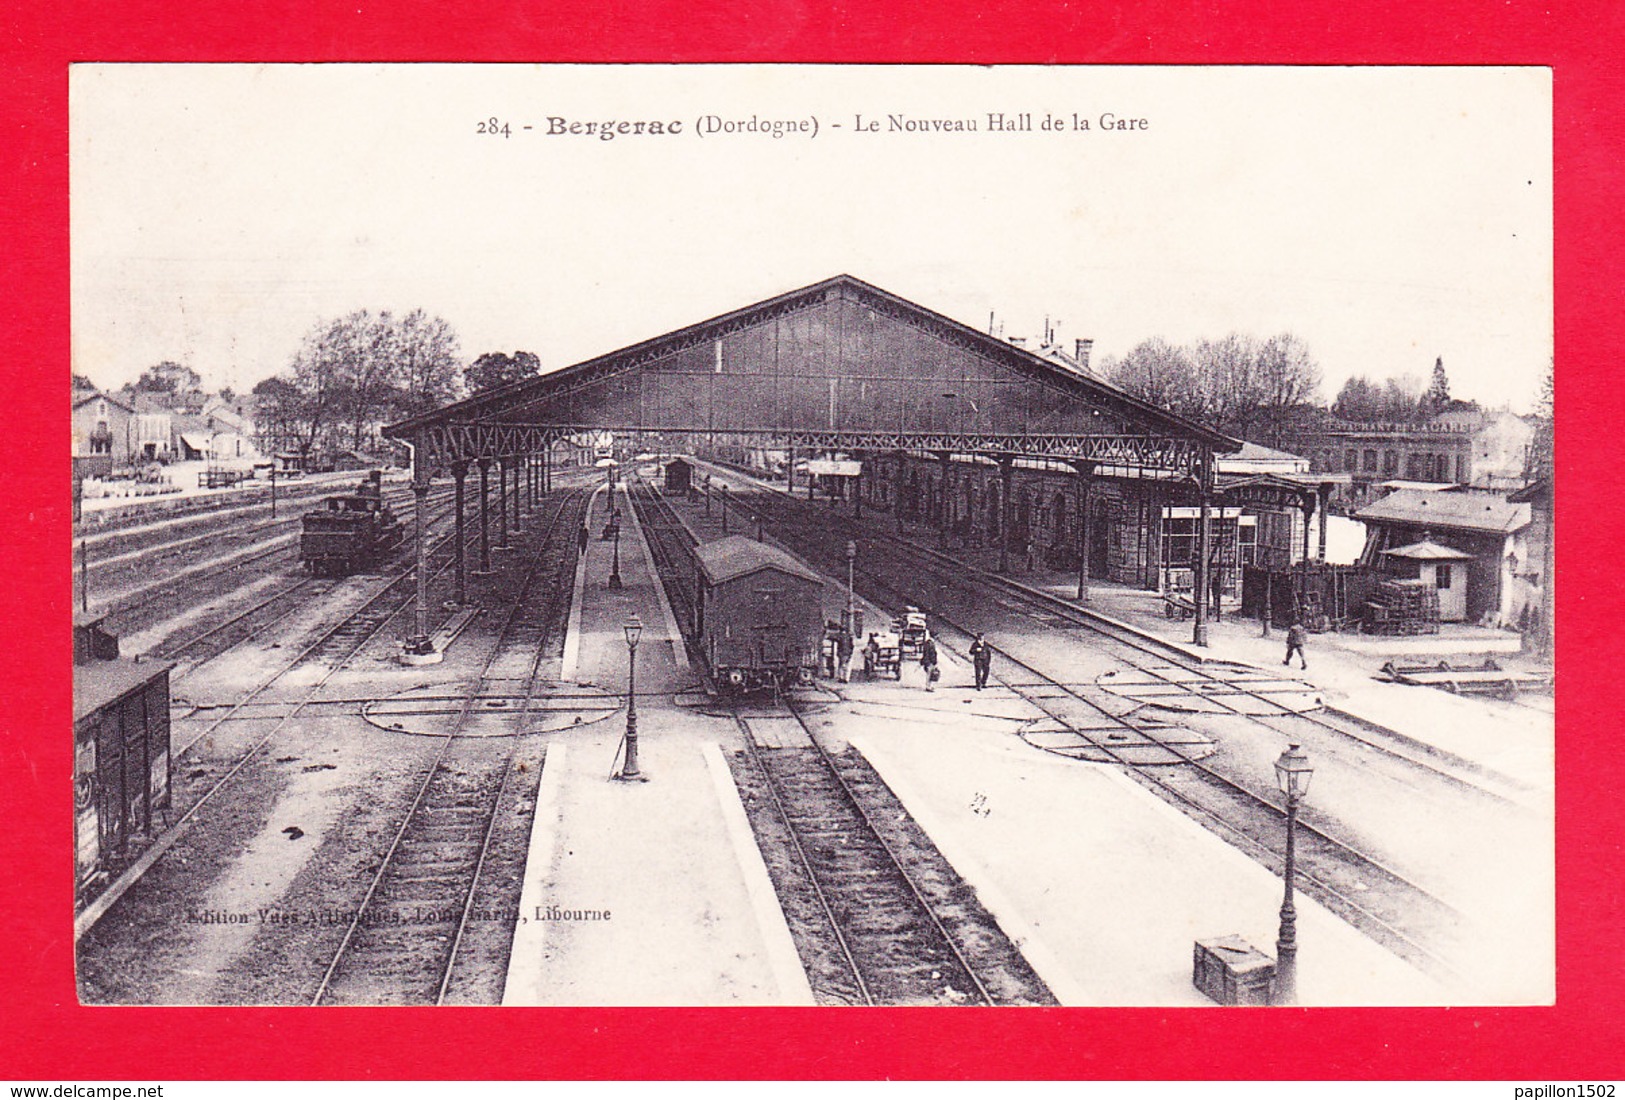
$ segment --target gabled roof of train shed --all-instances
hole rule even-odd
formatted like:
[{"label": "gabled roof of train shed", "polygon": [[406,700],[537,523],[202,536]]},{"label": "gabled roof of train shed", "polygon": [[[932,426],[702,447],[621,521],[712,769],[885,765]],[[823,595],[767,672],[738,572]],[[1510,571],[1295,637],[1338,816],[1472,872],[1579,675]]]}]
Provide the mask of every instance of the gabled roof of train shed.
[{"label": "gabled roof of train shed", "polygon": [[804,303],[810,306],[837,292],[868,302],[891,313],[904,315],[1036,383],[1059,389],[1097,407],[1103,407],[1136,424],[1145,433],[1189,441],[1226,453],[1241,449],[1240,441],[1142,400],[1089,375],[1074,371],[1025,349],[961,323],[855,277],[844,273],[546,374],[497,387],[387,427],[384,435],[408,441],[418,432],[452,424],[522,422],[537,420],[535,409],[546,404],[551,393],[566,391],[581,382],[645,363],[673,350],[733,331],[759,317],[766,319]]}]

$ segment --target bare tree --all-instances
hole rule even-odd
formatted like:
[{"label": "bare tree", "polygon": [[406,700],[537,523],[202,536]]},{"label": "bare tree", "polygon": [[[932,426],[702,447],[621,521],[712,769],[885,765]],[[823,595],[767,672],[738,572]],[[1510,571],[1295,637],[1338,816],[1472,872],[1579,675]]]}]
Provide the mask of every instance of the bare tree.
[{"label": "bare tree", "polygon": [[1204,419],[1224,431],[1246,439],[1254,428],[1265,400],[1265,389],[1257,371],[1259,345],[1254,337],[1233,332],[1219,340],[1201,340],[1192,351],[1200,381]]},{"label": "bare tree", "polygon": [[1279,445],[1286,431],[1288,418],[1292,410],[1298,406],[1318,402],[1321,379],[1321,371],[1304,341],[1292,333],[1282,333],[1267,339],[1259,349],[1253,374],[1260,397],[1259,414],[1271,445]]},{"label": "bare tree", "polygon": [[1121,358],[1108,357],[1102,366],[1108,381],[1128,393],[1163,409],[1185,416],[1199,415],[1203,408],[1196,370],[1190,355],[1182,348],[1170,344],[1161,338],[1150,338],[1137,345]]}]

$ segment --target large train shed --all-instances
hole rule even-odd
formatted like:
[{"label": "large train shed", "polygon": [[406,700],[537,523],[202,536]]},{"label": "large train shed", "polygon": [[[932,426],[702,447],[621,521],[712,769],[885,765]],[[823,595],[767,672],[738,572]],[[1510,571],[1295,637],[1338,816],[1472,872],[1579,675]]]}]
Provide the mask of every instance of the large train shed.
[{"label": "large train shed", "polygon": [[[560,443],[585,444],[610,432],[617,450],[716,454],[745,449],[775,449],[806,457],[931,456],[946,466],[955,459],[996,462],[1007,480],[1017,459],[1059,460],[1078,471],[1078,492],[1086,497],[1096,468],[1132,468],[1182,480],[1194,488],[1204,520],[1215,488],[1215,454],[1239,451],[1240,442],[851,276],[840,275],[541,376],[500,387],[388,427],[385,434],[410,446],[420,512],[433,470],[448,469],[456,480],[460,547],[465,478],[477,468],[482,509],[488,506],[490,471],[497,471],[499,500],[505,503],[510,477],[547,485],[549,456]],[[418,523],[419,599],[415,644],[427,645],[424,545]],[[1206,522],[1202,522],[1197,584],[1205,591]],[[1199,600],[1194,640],[1206,644],[1206,621]]]}]

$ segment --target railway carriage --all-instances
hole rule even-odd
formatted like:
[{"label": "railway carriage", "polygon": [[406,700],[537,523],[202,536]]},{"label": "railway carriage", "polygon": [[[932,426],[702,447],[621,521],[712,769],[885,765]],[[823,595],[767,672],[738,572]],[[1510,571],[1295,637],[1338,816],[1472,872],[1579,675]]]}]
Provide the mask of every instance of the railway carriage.
[{"label": "railway carriage", "polygon": [[816,676],[824,625],[821,576],[783,550],[740,536],[731,536],[694,547],[671,564],[684,574],[675,579],[686,595],[673,601],[687,634],[720,692],[740,694],[810,682]]},{"label": "railway carriage", "polygon": [[812,680],[816,672],[823,635],[822,578],[787,552],[742,536],[731,536],[694,548],[699,568],[695,631],[702,655],[719,689],[740,692],[787,687]]}]

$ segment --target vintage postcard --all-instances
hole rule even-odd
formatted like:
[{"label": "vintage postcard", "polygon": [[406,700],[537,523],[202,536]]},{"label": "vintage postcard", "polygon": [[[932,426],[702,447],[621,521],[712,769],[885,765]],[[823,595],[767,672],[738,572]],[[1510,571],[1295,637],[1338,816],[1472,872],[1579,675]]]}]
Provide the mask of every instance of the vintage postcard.
[{"label": "vintage postcard", "polygon": [[87,1005],[892,1006],[1548,1006],[1555,1002],[1552,73],[1539,67],[1021,67],[82,64],[70,69],[75,812],[76,991]]}]

